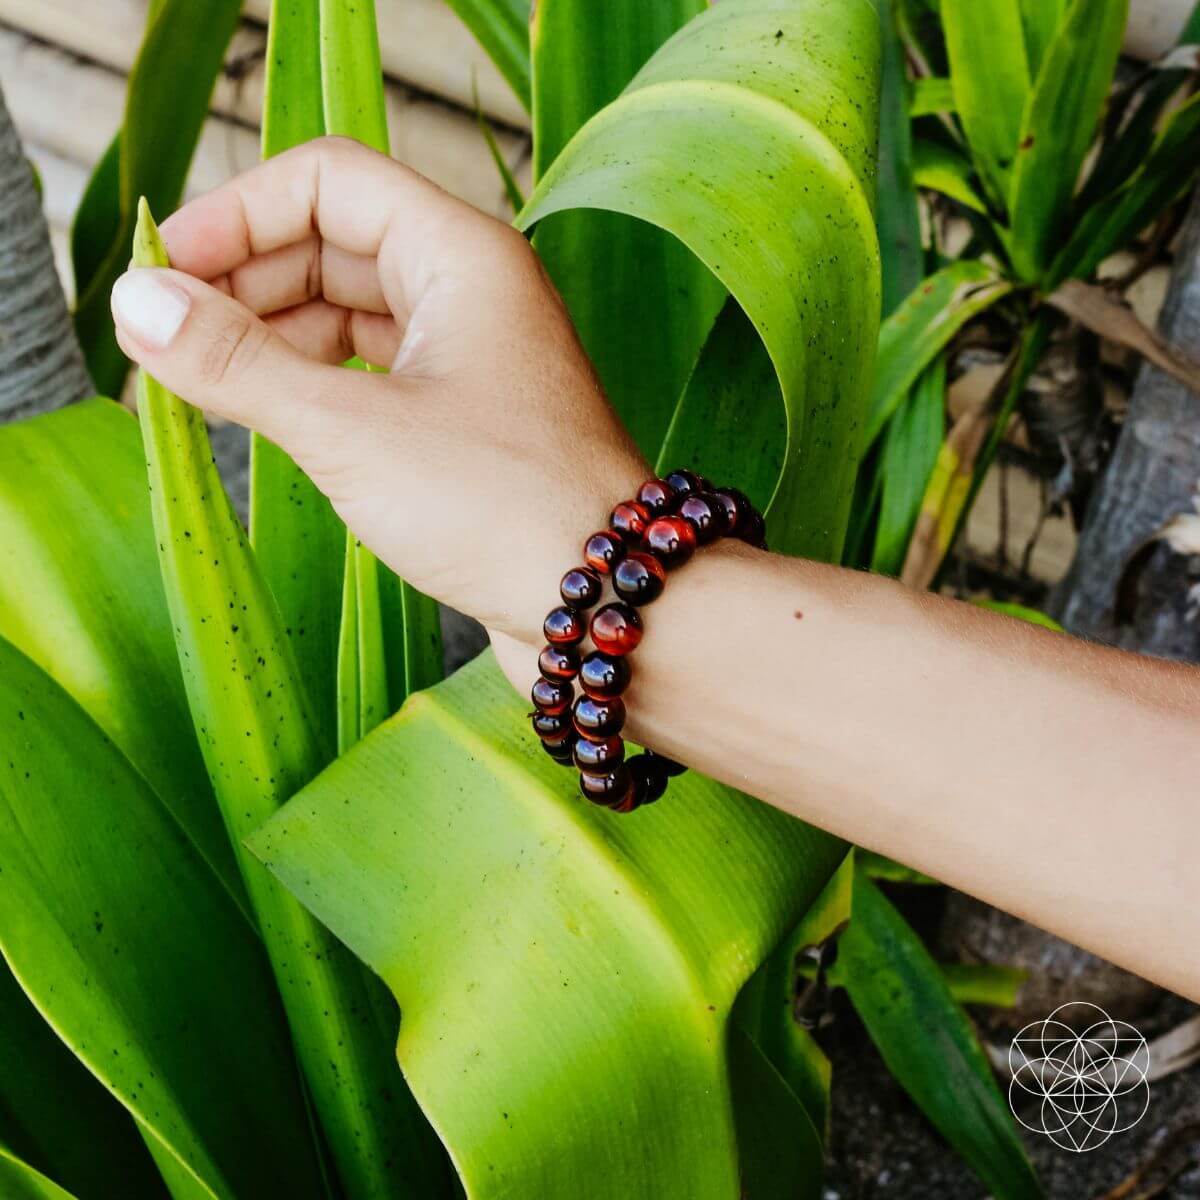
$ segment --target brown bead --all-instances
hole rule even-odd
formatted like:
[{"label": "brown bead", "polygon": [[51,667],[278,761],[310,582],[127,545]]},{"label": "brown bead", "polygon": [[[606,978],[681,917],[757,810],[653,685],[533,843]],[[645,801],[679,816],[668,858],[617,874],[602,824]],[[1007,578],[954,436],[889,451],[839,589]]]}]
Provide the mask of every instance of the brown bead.
[{"label": "brown bead", "polygon": [[637,495],[637,501],[646,508],[651,515],[662,515],[669,512],[674,495],[674,489],[664,480],[655,478],[647,481],[640,486]]},{"label": "brown bead", "polygon": [[534,684],[531,690],[531,699],[540,714],[562,714],[570,707],[575,691],[569,682],[539,678]]},{"label": "brown bead", "polygon": [[696,533],[690,522],[677,515],[657,517],[648,527],[644,539],[646,549],[662,562],[666,568],[673,569],[684,564],[694,553],[697,543]]},{"label": "brown bead", "polygon": [[607,738],[595,740],[589,737],[577,737],[573,749],[574,763],[581,771],[599,773],[612,768],[625,760],[625,743],[618,735]]},{"label": "brown bead", "polygon": [[621,599],[638,606],[644,606],[652,602],[662,594],[666,578],[665,568],[653,555],[640,551],[632,551],[615,569],[612,577],[614,590]]},{"label": "brown bead", "polygon": [[603,530],[590,535],[584,547],[584,557],[588,566],[601,575],[608,575],[613,567],[625,556],[627,548],[620,535],[610,530]]},{"label": "brown bead", "polygon": [[538,663],[541,675],[550,680],[561,681],[570,681],[577,675],[581,664],[580,651],[574,646],[567,645],[559,646],[547,644],[540,653]]},{"label": "brown bead", "polygon": [[693,472],[681,469],[670,473],[665,477],[665,481],[671,488],[674,494],[673,508],[677,508],[683,497],[702,490],[703,482],[701,478]]},{"label": "brown bead", "polygon": [[579,679],[580,685],[585,694],[597,699],[609,699],[621,694],[629,684],[633,672],[627,658],[606,653],[598,650],[588,654],[582,661]]},{"label": "brown bead", "polygon": [[597,649],[608,654],[619,656],[632,652],[640,642],[643,632],[642,621],[636,610],[628,604],[619,601],[602,606],[593,616],[590,625],[590,636]]},{"label": "brown bead", "polygon": [[678,514],[690,523],[695,530],[698,542],[702,545],[709,543],[728,532],[728,520],[725,509],[715,496],[708,493],[695,493],[685,497],[678,508]]},{"label": "brown bead", "polygon": [[711,495],[725,508],[729,521],[727,532],[730,536],[740,537],[747,520],[755,511],[754,506],[746,495],[737,489],[723,487],[712,491]]},{"label": "brown bead", "polygon": [[636,543],[642,536],[651,518],[651,513],[644,505],[637,501],[627,501],[617,505],[612,511],[609,520],[610,527],[624,538],[627,545]]},{"label": "brown bead", "polygon": [[572,764],[575,744],[579,739],[575,730],[571,729],[565,734],[558,737],[541,739],[542,748],[554,761],[564,766]]},{"label": "brown bead", "polygon": [[751,511],[744,520],[737,535],[740,539],[753,546],[760,548],[766,548],[766,534],[764,518],[756,511]]},{"label": "brown bead", "polygon": [[531,721],[534,731],[540,739],[558,738],[571,731],[573,727],[569,713],[564,710],[556,712],[537,711],[531,715]]},{"label": "brown bead", "polygon": [[585,695],[577,698],[572,709],[572,714],[575,726],[580,735],[595,740],[602,740],[619,734],[624,724],[626,715],[625,705],[620,698],[604,699],[594,699]]},{"label": "brown bead", "polygon": [[668,786],[668,776],[661,766],[661,761],[643,754],[634,757],[628,764],[637,795],[637,805],[651,804],[661,798]]},{"label": "brown bead", "polygon": [[584,620],[579,613],[565,606],[560,606],[550,611],[544,622],[544,634],[550,644],[556,646],[573,646],[582,641],[586,631]]},{"label": "brown bead", "polygon": [[580,789],[582,794],[594,803],[607,806],[626,801],[633,786],[628,768],[622,763],[607,771],[597,774],[580,772]]},{"label": "brown bead", "polygon": [[560,583],[560,594],[565,604],[573,610],[584,610],[592,607],[598,602],[602,594],[603,584],[599,575],[589,567],[576,567],[566,573]]}]

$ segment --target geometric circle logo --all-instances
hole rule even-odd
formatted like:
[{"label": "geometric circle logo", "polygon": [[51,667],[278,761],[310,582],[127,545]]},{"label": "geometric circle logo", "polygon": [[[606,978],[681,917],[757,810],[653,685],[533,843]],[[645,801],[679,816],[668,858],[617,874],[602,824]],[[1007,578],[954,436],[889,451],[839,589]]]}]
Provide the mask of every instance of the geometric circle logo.
[{"label": "geometric circle logo", "polygon": [[1044,1019],[1030,1023],[1015,1036],[1009,1050],[1010,1071],[1009,1104],[1018,1121],[1028,1129],[1048,1137],[1064,1150],[1083,1152],[1097,1148],[1114,1135],[1135,1126],[1149,1106],[1149,1050],[1145,1038],[1127,1022],[1114,1020],[1095,1004],[1072,1002],[1062,1005]]}]

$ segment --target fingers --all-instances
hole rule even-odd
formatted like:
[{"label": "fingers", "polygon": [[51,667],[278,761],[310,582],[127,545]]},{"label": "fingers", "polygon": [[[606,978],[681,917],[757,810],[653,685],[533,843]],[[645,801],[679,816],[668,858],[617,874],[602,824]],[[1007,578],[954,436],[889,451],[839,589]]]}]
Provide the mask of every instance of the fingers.
[{"label": "fingers", "polygon": [[265,317],[266,324],[302,354],[324,363],[339,364],[355,356],[372,365],[388,367],[393,363],[400,348],[401,334],[391,316],[340,307],[321,300],[315,300]]}]

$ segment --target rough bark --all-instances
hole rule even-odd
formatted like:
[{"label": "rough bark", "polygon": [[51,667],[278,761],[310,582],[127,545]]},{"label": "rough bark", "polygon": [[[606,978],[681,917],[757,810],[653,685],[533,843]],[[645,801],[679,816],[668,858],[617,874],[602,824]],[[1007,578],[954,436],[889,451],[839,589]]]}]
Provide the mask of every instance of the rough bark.
[{"label": "rough bark", "polygon": [[73,328],[53,257],[49,233],[33,173],[0,93],[0,423],[60,407],[94,392]]},{"label": "rough bark", "polygon": [[[1200,493],[1200,396],[1150,364],[1142,367],[1114,455],[1088,509],[1073,566],[1054,594],[1054,609],[1070,632],[1157,656],[1200,662],[1200,556],[1185,554],[1160,535],[1174,518],[1194,512]],[[1200,353],[1200,191],[1196,193],[1186,222],[1160,324],[1162,334],[1195,359]]]}]

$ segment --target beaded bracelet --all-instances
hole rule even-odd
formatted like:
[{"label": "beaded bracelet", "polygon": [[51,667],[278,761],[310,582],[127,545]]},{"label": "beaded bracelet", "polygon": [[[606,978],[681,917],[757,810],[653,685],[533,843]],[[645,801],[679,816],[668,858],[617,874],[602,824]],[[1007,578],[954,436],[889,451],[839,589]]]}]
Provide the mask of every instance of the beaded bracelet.
[{"label": "beaded bracelet", "polygon": [[[620,735],[627,714],[621,696],[633,676],[629,656],[642,639],[643,623],[638,611],[663,593],[667,572],[685,564],[697,548],[729,535],[765,549],[765,523],[744,494],[732,488],[716,488],[691,471],[679,470],[643,483],[635,499],[622,502],[611,511],[608,528],[590,535],[584,546],[584,564],[567,571],[560,583],[561,604],[550,611],[543,624],[547,643],[539,655],[540,676],[532,690],[532,725],[547,753],[560,764],[579,768],[581,794],[595,803],[624,814],[661,798],[670,779],[687,768],[648,749],[626,763],[624,742]],[[585,614],[601,600],[606,576],[619,600],[599,607],[588,622]],[[584,656],[579,646],[588,632],[595,648]],[[576,698],[573,681],[578,677],[583,694]]]}]

